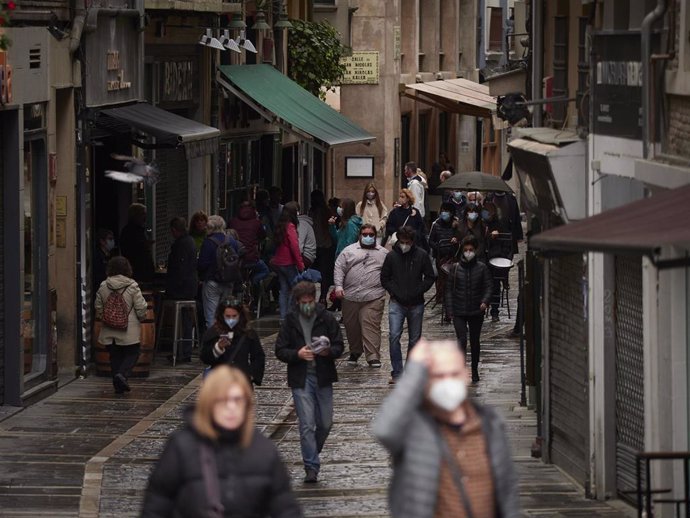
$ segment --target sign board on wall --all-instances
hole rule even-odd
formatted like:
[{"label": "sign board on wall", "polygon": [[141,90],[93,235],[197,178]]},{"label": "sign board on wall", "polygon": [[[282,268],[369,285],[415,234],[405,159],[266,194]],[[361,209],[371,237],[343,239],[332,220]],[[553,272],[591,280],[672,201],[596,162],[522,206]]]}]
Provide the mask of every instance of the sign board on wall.
[{"label": "sign board on wall", "polygon": [[346,69],[342,82],[343,85],[371,84],[379,84],[379,51],[355,51],[349,56],[342,59],[342,63],[345,65]]},{"label": "sign board on wall", "polygon": [[[593,53],[595,57],[593,95],[594,134],[605,135],[641,140],[642,136],[642,78],[641,49],[639,32],[629,33],[596,33],[593,38]],[[653,40],[652,47],[656,47]]]}]

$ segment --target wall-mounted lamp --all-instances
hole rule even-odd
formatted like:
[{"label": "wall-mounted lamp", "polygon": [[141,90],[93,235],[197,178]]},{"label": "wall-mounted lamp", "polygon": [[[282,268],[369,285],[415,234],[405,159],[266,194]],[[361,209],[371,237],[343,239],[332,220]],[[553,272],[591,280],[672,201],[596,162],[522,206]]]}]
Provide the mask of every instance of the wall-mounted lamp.
[{"label": "wall-mounted lamp", "polygon": [[282,10],[278,17],[278,21],[274,25],[274,29],[290,29],[294,26],[289,22],[287,14],[285,10],[285,5]]},{"label": "wall-mounted lamp", "polygon": [[266,21],[266,16],[264,12],[258,9],[255,16],[255,21],[251,28],[253,30],[270,30],[271,28]]},{"label": "wall-mounted lamp", "polygon": [[227,49],[236,52],[241,53],[241,50],[238,44],[234,39],[230,38],[229,29],[224,29],[223,33],[219,40],[222,46]]},{"label": "wall-mounted lamp", "polygon": [[214,37],[212,33],[212,29],[207,28],[204,33],[199,40],[199,44],[220,50],[225,50],[225,48],[218,39]]},{"label": "wall-mounted lamp", "polygon": [[233,13],[231,20],[228,24],[228,28],[242,30],[246,29],[246,24],[244,21],[242,13]]}]

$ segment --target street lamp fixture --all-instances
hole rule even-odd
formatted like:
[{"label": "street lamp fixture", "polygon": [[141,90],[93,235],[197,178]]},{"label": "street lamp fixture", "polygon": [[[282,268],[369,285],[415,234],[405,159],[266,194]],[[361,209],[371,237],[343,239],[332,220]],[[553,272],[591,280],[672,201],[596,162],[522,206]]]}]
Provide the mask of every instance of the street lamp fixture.
[{"label": "street lamp fixture", "polygon": [[218,39],[214,37],[212,33],[212,29],[207,28],[204,33],[199,40],[199,44],[220,50],[225,50],[225,48]]},{"label": "street lamp fixture", "polygon": [[284,5],[282,10],[278,17],[278,21],[274,25],[274,29],[290,29],[294,26],[289,22],[287,12],[286,14]]},{"label": "street lamp fixture", "polygon": [[243,19],[243,16],[241,12],[237,13],[233,13],[231,20],[228,24],[228,28],[242,30],[246,29],[246,24]]},{"label": "street lamp fixture", "polygon": [[256,12],[255,18],[255,22],[250,29],[254,30],[270,30],[271,28],[266,21],[266,14],[260,10]]}]

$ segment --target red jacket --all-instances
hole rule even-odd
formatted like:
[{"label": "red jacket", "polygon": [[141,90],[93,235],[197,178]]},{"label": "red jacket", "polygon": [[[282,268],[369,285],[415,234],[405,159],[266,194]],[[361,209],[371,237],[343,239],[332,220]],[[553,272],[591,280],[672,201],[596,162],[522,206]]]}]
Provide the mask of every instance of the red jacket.
[{"label": "red jacket", "polygon": [[304,263],[300,251],[297,231],[295,225],[292,223],[288,223],[286,230],[286,236],[282,243],[278,244],[272,263],[276,266],[287,266],[296,265],[299,271],[304,271]]},{"label": "red jacket", "polygon": [[242,261],[248,264],[257,262],[259,258],[258,244],[265,236],[265,230],[258,219],[256,211],[251,207],[241,207],[238,216],[232,219],[229,224],[229,227],[237,232],[240,241],[245,248],[245,254]]}]

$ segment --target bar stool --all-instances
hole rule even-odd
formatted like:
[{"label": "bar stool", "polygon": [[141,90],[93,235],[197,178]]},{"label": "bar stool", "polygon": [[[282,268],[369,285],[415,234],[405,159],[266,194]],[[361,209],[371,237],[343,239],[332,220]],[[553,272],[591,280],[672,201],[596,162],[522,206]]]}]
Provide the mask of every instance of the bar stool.
[{"label": "bar stool", "polygon": [[[163,335],[162,330],[164,326],[166,313],[172,308],[174,313],[174,323],[172,341],[172,362],[174,367],[176,362],[179,341],[191,341],[193,347],[199,346],[198,328],[199,330],[196,306],[196,300],[164,300],[162,304],[159,326],[156,343],[156,352],[158,349]],[[181,312],[186,309],[189,310],[193,316],[193,327],[192,338],[180,338]],[[170,339],[169,335],[166,339]]]}]

